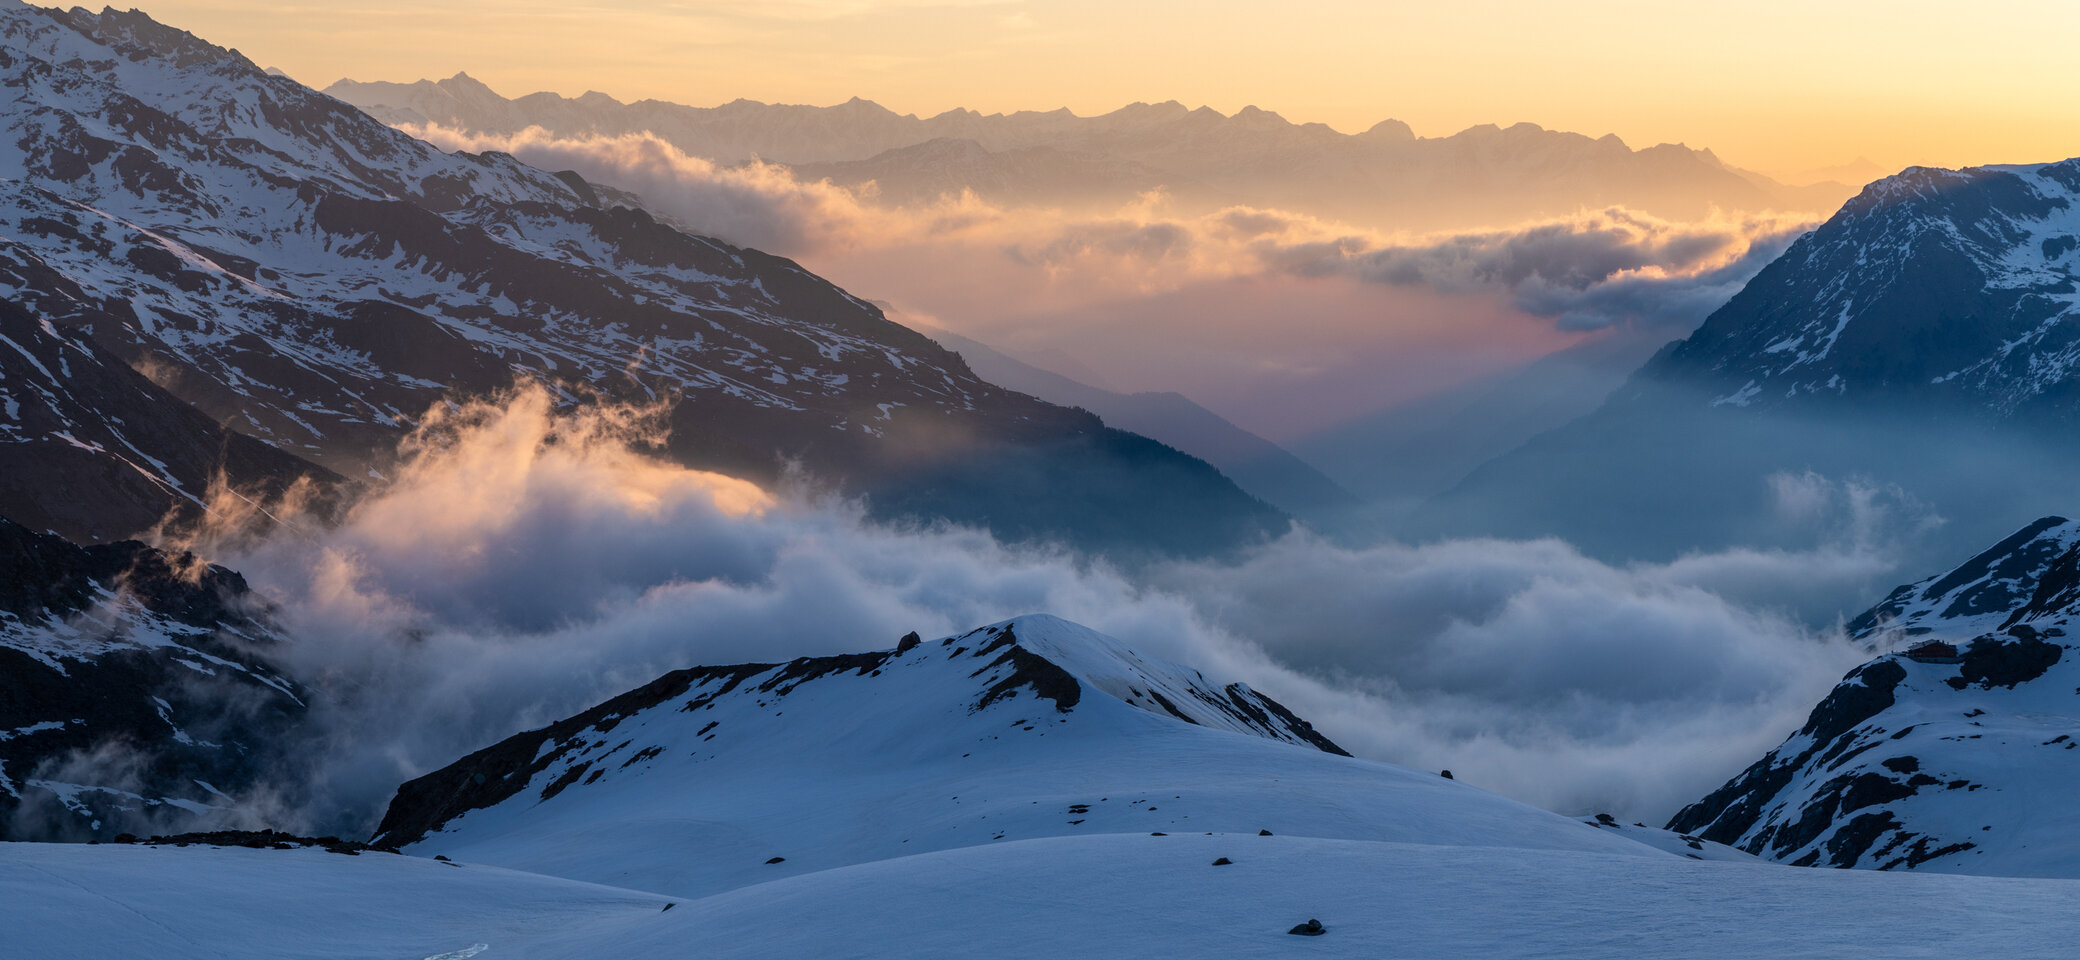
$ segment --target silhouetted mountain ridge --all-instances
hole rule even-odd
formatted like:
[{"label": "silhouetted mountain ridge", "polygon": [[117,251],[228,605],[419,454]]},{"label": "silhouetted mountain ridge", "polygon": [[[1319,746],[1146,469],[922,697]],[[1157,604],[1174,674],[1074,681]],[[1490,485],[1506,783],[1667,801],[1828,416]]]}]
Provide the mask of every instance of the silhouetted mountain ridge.
[{"label": "silhouetted mountain ridge", "polygon": [[[1635,151],[1614,135],[1593,138],[1528,124],[1475,126],[1447,137],[1421,138],[1400,121],[1384,121],[1355,136],[1248,105],[1232,115],[1176,103],[1137,103],[1089,118],[1064,110],[987,114],[959,108],[928,118],[899,114],[859,98],[831,107],[767,104],[742,99],[708,109],[652,100],[625,104],[595,92],[575,99],[544,92],[508,100],[464,73],[446,80],[406,83],[338,81],[326,91],[394,124],[428,123],[486,134],[511,134],[536,126],[563,138],[652,133],[690,154],[730,164],[762,159],[798,167],[803,176],[855,186],[877,180],[889,197],[916,201],[969,188],[1004,202],[1067,206],[1128,201],[1155,181],[1186,211],[1233,203],[1277,207],[1393,229],[1430,230],[1501,224],[1616,205],[1684,219],[1719,210],[1817,210],[1836,206],[1853,188],[1834,183],[1796,189],[1723,164],[1712,152],[1667,143]],[[973,142],[983,153],[951,167],[915,155],[922,144]],[[1029,170],[1043,157],[1052,168],[1043,177]]]}]

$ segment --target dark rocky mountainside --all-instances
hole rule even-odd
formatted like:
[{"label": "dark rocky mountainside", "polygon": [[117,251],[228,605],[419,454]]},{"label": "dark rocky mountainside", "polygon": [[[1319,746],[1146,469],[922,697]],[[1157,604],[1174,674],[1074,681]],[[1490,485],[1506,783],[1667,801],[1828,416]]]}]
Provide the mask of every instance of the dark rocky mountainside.
[{"label": "dark rocky mountainside", "polygon": [[675,230],[574,177],[535,170],[502,155],[451,155],[395,131],[350,107],[141,14],[17,8],[0,15],[0,177],[0,292],[61,330],[80,332],[228,427],[357,478],[381,466],[398,437],[441,398],[497,392],[521,378],[553,382],[570,398],[674,402],[672,454],[688,463],[771,481],[790,459],[871,499],[881,513],[981,523],[1009,537],[1058,537],[1086,545],[1212,551],[1277,531],[1284,520],[1202,463],[1074,412],[988,385],[948,352],[789,261]]},{"label": "dark rocky mountainside", "polygon": [[265,651],[279,640],[241,576],[183,553],[161,551],[133,541],[83,547],[0,519],[0,839],[108,839],[120,833],[173,832],[207,822],[239,792],[281,770],[285,737],[306,708],[298,687],[266,662]]},{"label": "dark rocky mountainside", "polygon": [[1850,672],[1789,740],[1715,792],[1680,812],[1668,827],[1793,864],[2015,875],[2072,876],[2080,864],[2080,819],[2070,801],[2080,782],[2080,720],[2080,657],[2072,657],[2074,618],[2080,615],[2080,535],[2070,521],[2054,517],[2039,521],[1947,574],[1904,587],[1851,624],[1853,634],[1890,650]]},{"label": "dark rocky mountainside", "polygon": [[0,299],[0,442],[0,515],[30,528],[84,541],[118,540],[169,520],[177,524],[201,519],[215,482],[264,500],[281,496],[302,477],[327,487],[338,479],[328,472],[216,423],[138,373],[77,330],[60,328]]},{"label": "dark rocky mountainside", "polygon": [[1872,184],[1818,229],[1799,240],[1687,339],[1676,344],[1641,370],[1641,380],[1675,382],[1706,393],[1709,405],[1757,408],[1886,404],[1974,410],[1991,419],[2071,421],[2080,408],[2074,365],[2080,361],[2080,206],[2080,158],[2047,165],[1953,170],[1914,168]]}]

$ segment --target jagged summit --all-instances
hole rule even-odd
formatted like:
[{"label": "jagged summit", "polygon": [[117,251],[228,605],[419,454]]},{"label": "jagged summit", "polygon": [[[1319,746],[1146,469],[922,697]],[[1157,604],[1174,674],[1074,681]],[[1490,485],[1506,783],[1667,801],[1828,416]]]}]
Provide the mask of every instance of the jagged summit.
[{"label": "jagged summit", "polygon": [[2076,250],[2080,250],[2080,159],[2049,164],[1948,169],[1913,167],[1870,184],[1821,227],[1801,239],[1692,335],[1641,372],[1654,380],[1679,380],[1706,388],[1713,405],[1762,408],[1836,403],[1971,406],[1992,419],[2072,417],[2080,403],[2074,375],[2080,347],[2080,303],[2075,297]]}]

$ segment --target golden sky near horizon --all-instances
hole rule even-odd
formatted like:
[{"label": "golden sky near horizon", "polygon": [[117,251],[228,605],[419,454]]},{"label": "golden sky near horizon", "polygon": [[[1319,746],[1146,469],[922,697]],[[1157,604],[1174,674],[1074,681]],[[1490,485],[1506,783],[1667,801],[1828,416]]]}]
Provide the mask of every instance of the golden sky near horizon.
[{"label": "golden sky near horizon", "polygon": [[1905,165],[2040,161],[2080,155],[2080,99],[2072,94],[2073,37],[2080,36],[2080,2],[2012,0],[1966,4],[1920,0],[1752,0],[1742,3],[1622,0],[1460,0],[1446,4],[1336,0],[768,0],[348,0],[342,3],[278,3],[259,0],[136,0],[146,12],[320,88],[337,79],[410,80],[468,72],[509,97],[544,89],[574,95],[593,88],[626,100],[654,98],[706,107],[733,99],[832,104],[856,95],[923,116],[962,106],[989,112],[1065,107],[1086,115],[1138,101],[1176,100],[1230,112],[1248,104],[1355,133],[1389,116],[1410,123],[1420,136],[1443,136],[1474,124],[1528,122],[1597,136],[1614,132],[1636,147],[1667,141],[1712,148],[1729,162],[1786,177],[1867,157],[1888,171]]}]

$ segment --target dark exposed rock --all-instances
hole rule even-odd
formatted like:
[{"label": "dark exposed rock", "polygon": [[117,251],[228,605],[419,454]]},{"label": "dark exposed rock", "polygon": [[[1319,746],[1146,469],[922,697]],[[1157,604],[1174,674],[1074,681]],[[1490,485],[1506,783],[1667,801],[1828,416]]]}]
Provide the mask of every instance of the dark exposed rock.
[{"label": "dark exposed rock", "polygon": [[[198,522],[213,484],[220,481],[260,499],[280,497],[301,478],[329,489],[340,478],[252,438],[232,432],[136,372],[110,352],[74,330],[53,326],[9,299],[0,299],[0,335],[14,346],[0,350],[0,403],[10,414],[0,418],[0,514],[38,531],[51,531],[80,542],[111,541],[137,535],[166,520],[181,526]],[[4,288],[4,266],[0,266],[0,288]]]},{"label": "dark exposed rock", "polygon": [[675,671],[584,712],[535,731],[520,734],[469,755],[444,768],[401,785],[385,813],[371,843],[390,850],[416,842],[447,821],[466,812],[495,805],[524,789],[535,774],[548,768],[571,748],[570,741],[581,730],[612,724],[625,715],[677,698],[698,685],[716,684],[716,688],[692,699],[685,709],[694,709],[701,699],[732,690],[742,682],[774,668],[773,664],[749,664]]},{"label": "dark exposed rock", "polygon": [[[1811,738],[1811,746],[1796,757],[1781,757],[1773,752],[1703,799],[1682,809],[1666,826],[1670,830],[1736,846],[1756,828],[1768,805],[1814,757],[1826,750],[1847,747],[1841,736],[1893,705],[1895,688],[1905,677],[1905,669],[1890,659],[1880,659],[1856,668],[1813,710],[1798,736]],[[1804,844],[1789,841],[1814,836],[1824,829],[1824,818],[1774,839],[1776,849],[1796,849]],[[1758,837],[1742,848],[1756,853],[1763,845]]]},{"label": "dark exposed rock", "polygon": [[145,840],[118,838],[116,842],[182,846],[197,845],[259,849],[290,849],[304,847],[321,847],[329,852],[347,855],[357,855],[365,851],[388,852],[358,841],[344,840],[335,836],[311,837],[264,829],[260,830],[222,830],[155,836]]},{"label": "dark exposed rock", "polygon": [[1034,696],[1054,701],[1057,712],[1067,713],[1078,703],[1082,695],[1081,687],[1073,676],[1059,666],[1018,646],[1012,628],[1006,628],[998,639],[978,653],[1001,647],[1003,652],[977,675],[989,669],[1008,665],[1012,670],[986,691],[974,707],[978,710],[1011,695],[1020,688],[1029,689]]},{"label": "dark exposed rock", "polygon": [[1964,652],[1959,675],[1965,683],[1978,683],[1983,689],[1997,686],[2010,687],[2038,678],[2061,659],[2064,649],[2061,645],[2045,642],[2028,626],[2010,627],[2012,642],[1991,636],[1976,639]]},{"label": "dark exposed rock", "polygon": [[[0,791],[0,839],[74,839],[185,830],[208,821],[173,803],[210,805],[225,802],[214,790],[234,794],[280,772],[288,733],[305,711],[300,691],[264,659],[275,637],[261,604],[238,574],[182,553],[167,553],[134,541],[83,547],[0,519],[0,731],[0,769],[16,789]],[[32,779],[81,787],[67,803]],[[71,638],[57,648],[46,646],[52,630]]]}]

